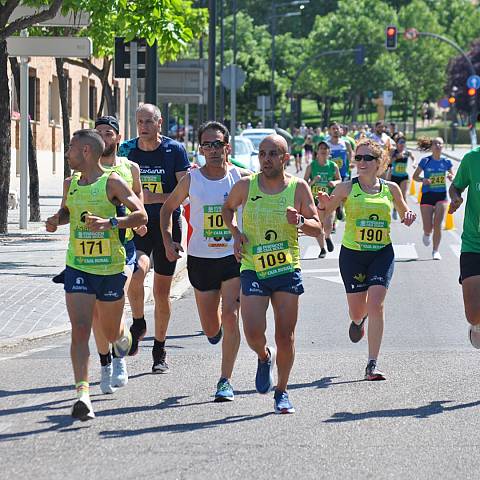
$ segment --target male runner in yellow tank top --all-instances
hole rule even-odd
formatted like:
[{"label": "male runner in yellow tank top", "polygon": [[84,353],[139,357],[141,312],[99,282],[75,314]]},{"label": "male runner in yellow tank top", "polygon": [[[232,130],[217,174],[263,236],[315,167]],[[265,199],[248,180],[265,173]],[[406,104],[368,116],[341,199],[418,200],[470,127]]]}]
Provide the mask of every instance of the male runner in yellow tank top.
[{"label": "male runner in yellow tank top", "polygon": [[[276,358],[278,380],[274,397],[274,412],[279,413],[295,413],[287,393],[287,385],[295,354],[294,334],[298,313],[298,299],[303,290],[299,261],[298,228],[306,235],[316,237],[320,234],[321,228],[313,198],[309,187],[305,181],[286,173],[285,169],[289,156],[287,143],[281,136],[274,134],[266,137],[260,144],[259,153],[261,172],[250,177],[243,178],[234,185],[222,209],[222,215],[234,238],[234,252],[241,265],[241,307],[244,331],[248,344],[258,354],[258,364],[256,378],[256,388],[259,393],[267,394],[273,388],[273,372]],[[276,348],[268,345],[265,336],[266,324],[266,313],[270,300],[274,311]],[[234,211],[243,205],[243,224],[242,231],[233,223]]]},{"label": "male runner in yellow tank top", "polygon": [[[116,173],[103,170],[100,165],[100,159],[105,147],[103,140],[95,130],[84,129],[74,133],[67,154],[70,167],[81,174],[65,179],[61,209],[46,220],[46,230],[53,233],[59,225],[70,223],[70,238],[67,253],[67,267],[65,273],[66,304],[72,327],[71,356],[78,399],[72,407],[72,416],[83,421],[95,418],[89,396],[88,369],[89,353],[88,343],[91,330],[93,313],[96,303],[105,339],[113,344],[119,357],[127,355],[131,345],[131,333],[121,323],[124,305],[125,261],[125,248],[120,240],[119,229],[133,228],[147,223],[147,217],[143,204],[129,187]],[[117,208],[121,204],[130,210],[130,214],[117,217]]]}]

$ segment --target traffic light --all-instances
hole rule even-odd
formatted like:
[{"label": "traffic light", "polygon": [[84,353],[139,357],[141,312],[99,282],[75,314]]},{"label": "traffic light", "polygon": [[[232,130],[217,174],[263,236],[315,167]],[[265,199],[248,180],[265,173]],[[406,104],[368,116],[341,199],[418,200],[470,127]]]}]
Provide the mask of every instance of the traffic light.
[{"label": "traffic light", "polygon": [[397,48],[397,27],[393,25],[389,25],[386,29],[386,46],[387,50],[393,50]]},{"label": "traffic light", "polygon": [[468,96],[473,97],[476,95],[476,89],[474,88],[468,88],[468,92],[467,90]]},{"label": "traffic light", "polygon": [[456,101],[456,100],[455,96],[451,95],[448,99],[448,101],[450,105],[454,105]]}]

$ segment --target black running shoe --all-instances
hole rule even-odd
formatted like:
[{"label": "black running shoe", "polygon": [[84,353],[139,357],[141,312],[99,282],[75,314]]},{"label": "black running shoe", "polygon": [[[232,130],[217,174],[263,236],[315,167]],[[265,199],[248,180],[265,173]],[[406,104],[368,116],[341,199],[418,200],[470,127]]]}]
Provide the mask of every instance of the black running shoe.
[{"label": "black running shoe", "polygon": [[133,356],[137,354],[139,347],[139,343],[144,337],[146,333],[146,324],[145,320],[137,320],[131,325],[130,330],[132,337],[132,345],[128,356]]},{"label": "black running shoe", "polygon": [[352,321],[349,328],[349,336],[350,340],[354,343],[358,343],[363,337],[365,332],[364,323],[367,317],[365,316],[360,324],[357,325],[356,323]]},{"label": "black running shoe", "polygon": [[323,248],[322,248],[318,256],[318,258],[325,258],[326,256],[326,250]]},{"label": "black running shoe", "polygon": [[377,381],[386,380],[386,378],[384,374],[377,368],[375,360],[370,360],[367,365],[365,372],[365,380],[370,381]]},{"label": "black running shoe", "polygon": [[166,351],[167,350],[164,349],[160,350],[152,350],[153,361],[152,372],[153,373],[163,374],[164,373],[168,373],[169,369],[168,365],[166,362]]},{"label": "black running shoe", "polygon": [[326,238],[325,240],[328,252],[332,252],[334,249],[334,245],[330,237]]},{"label": "black running shoe", "polygon": [[217,334],[211,337],[207,337],[208,340],[210,344],[214,345],[219,343],[222,338],[223,334],[223,326],[220,326],[220,328]]}]

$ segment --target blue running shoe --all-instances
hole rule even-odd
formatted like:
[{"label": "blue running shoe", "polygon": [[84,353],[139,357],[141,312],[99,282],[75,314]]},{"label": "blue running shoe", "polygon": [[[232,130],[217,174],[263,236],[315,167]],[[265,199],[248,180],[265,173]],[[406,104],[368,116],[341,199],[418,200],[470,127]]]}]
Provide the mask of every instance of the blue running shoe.
[{"label": "blue running shoe", "polygon": [[269,359],[264,362],[258,360],[255,385],[256,383],[256,389],[258,393],[265,394],[272,390],[273,386],[273,372],[275,364],[276,355],[276,351],[274,347],[267,347],[267,351],[269,352]]},{"label": "blue running shoe", "polygon": [[234,400],[234,395],[233,388],[230,383],[228,379],[224,378],[221,378],[218,383],[214,401],[217,402],[226,402]]},{"label": "blue running shoe", "polygon": [[223,334],[223,326],[221,326],[217,334],[212,337],[207,337],[208,341],[213,345],[218,344],[222,338]]},{"label": "blue running shoe", "polygon": [[295,413],[295,409],[291,403],[289,399],[287,391],[282,391],[276,390],[274,396],[274,410],[276,414],[288,414]]},{"label": "blue running shoe", "polygon": [[117,358],[122,358],[127,356],[132,346],[132,335],[129,330],[125,328],[124,333],[113,345],[114,350]]}]

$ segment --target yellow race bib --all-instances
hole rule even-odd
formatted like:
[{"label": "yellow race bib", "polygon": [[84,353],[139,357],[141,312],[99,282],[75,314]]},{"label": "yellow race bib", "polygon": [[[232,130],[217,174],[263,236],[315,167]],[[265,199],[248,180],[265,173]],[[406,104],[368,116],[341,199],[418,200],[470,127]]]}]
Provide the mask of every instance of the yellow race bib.
[{"label": "yellow race bib", "polygon": [[81,229],[77,229],[73,240],[74,260],[75,264],[80,265],[108,264],[112,263],[110,237],[110,232],[92,232],[88,230]]},{"label": "yellow race bib", "polygon": [[160,175],[141,175],[141,177],[142,189],[146,189],[153,193],[163,193],[163,188],[162,184],[161,177]]},{"label": "yellow race bib", "polygon": [[271,244],[258,245],[253,247],[253,259],[256,273],[259,279],[265,279],[280,275],[294,271],[292,256],[288,245],[288,241],[284,241]]},{"label": "yellow race bib", "polygon": [[355,227],[355,240],[360,246],[362,250],[379,250],[389,243],[388,223],[386,221],[378,220],[357,220]]}]

